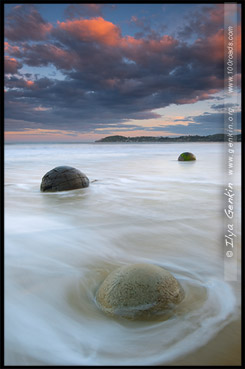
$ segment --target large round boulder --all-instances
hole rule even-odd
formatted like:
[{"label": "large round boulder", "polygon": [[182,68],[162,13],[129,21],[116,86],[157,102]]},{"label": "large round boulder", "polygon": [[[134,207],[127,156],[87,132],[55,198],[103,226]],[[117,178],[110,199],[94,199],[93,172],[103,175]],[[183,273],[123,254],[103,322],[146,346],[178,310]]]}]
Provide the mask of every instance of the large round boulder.
[{"label": "large round boulder", "polygon": [[162,267],[150,264],[143,263],[124,266],[120,267],[109,274],[100,286],[96,294],[96,300],[98,305],[102,311],[112,316],[118,316],[131,319],[145,319],[160,315],[173,307],[173,304],[178,304],[184,297],[184,291],[182,287],[173,275]]},{"label": "large round boulder", "polygon": [[60,166],[56,167],[48,172],[43,176],[40,188],[41,192],[49,192],[64,191],[77,189],[87,187],[89,186],[89,180],[86,175],[79,170],[75,168],[68,166]]},{"label": "large round boulder", "polygon": [[178,158],[179,161],[191,161],[196,160],[196,158],[194,154],[189,152],[185,152],[181,154],[180,155]]}]

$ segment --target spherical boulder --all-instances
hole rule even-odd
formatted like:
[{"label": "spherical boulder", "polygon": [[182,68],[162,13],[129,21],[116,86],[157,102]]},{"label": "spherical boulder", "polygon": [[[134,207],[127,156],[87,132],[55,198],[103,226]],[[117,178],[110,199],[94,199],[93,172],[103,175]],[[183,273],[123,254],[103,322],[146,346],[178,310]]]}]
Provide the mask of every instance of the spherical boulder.
[{"label": "spherical boulder", "polygon": [[60,166],[56,167],[48,172],[43,176],[42,181],[39,189],[43,192],[52,192],[72,190],[87,187],[89,186],[89,180],[86,175],[79,170],[75,168],[68,166]]},{"label": "spherical boulder", "polygon": [[178,161],[191,161],[196,160],[196,159],[195,155],[189,152],[185,152],[179,155],[181,156],[178,157]]},{"label": "spherical boulder", "polygon": [[147,319],[162,314],[173,306],[173,304],[178,304],[184,297],[184,289],[170,272],[159,266],[145,263],[137,264],[123,266],[115,270],[109,274],[100,286],[96,294],[96,301],[100,309],[104,312],[112,316],[118,316],[130,319]]}]

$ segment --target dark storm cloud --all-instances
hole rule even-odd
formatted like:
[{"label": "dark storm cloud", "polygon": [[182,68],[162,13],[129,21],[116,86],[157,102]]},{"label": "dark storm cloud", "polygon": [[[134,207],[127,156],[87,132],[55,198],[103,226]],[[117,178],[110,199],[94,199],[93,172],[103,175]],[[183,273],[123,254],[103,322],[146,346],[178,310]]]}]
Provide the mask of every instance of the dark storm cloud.
[{"label": "dark storm cloud", "polygon": [[[92,10],[89,4],[79,7],[80,11],[91,11],[92,19],[73,18],[76,9],[74,4],[68,6],[67,11],[71,18],[52,27],[42,19],[34,6],[20,6],[8,16],[6,24],[7,51],[9,58],[14,55],[18,64],[12,68],[12,73],[18,73],[21,63],[30,67],[45,67],[54,66],[64,75],[64,81],[40,77],[28,82],[26,74],[6,79],[6,103],[5,112],[6,118],[13,121],[19,119],[37,123],[49,129],[60,129],[64,128],[84,132],[111,124],[116,124],[131,119],[147,119],[160,117],[151,110],[165,107],[171,104],[185,104],[213,98],[213,94],[223,89],[223,33],[218,28],[215,16],[216,28],[206,36],[190,44],[166,35],[136,38],[131,36],[123,36],[119,27],[101,16],[101,7],[98,3]],[[48,39],[35,43],[34,40],[42,40],[46,35]],[[16,41],[15,45],[10,45],[9,41]],[[32,33],[31,30],[32,24],[36,23]],[[149,31],[147,24],[145,31]],[[17,45],[18,40],[23,41]],[[20,29],[26,27],[25,31]]]},{"label": "dark storm cloud", "polygon": [[224,4],[216,4],[216,7],[204,5],[201,9],[191,11],[186,18],[187,24],[179,28],[178,35],[179,39],[187,39],[187,40],[193,36],[197,36],[206,37],[211,35],[215,33],[220,29],[224,28]]},{"label": "dark storm cloud", "polygon": [[28,4],[30,5],[16,5],[11,11],[6,18],[5,27],[5,36],[8,40],[13,41],[20,41],[33,40],[37,41],[46,39],[46,34],[51,30],[52,26],[44,20],[37,10],[34,5]]},{"label": "dark storm cloud", "polygon": [[[130,118],[137,119],[159,118],[158,114],[148,111],[138,111],[137,107],[130,106],[127,112],[123,111],[123,107],[127,103],[123,102],[119,103],[115,97],[115,104],[110,102],[114,100],[112,96],[107,96],[102,92],[102,96],[93,96],[101,93],[89,93],[81,87],[77,81],[52,81],[46,78],[37,80],[34,85],[28,86],[25,80],[14,78],[9,78],[5,85],[10,88],[14,85],[16,86],[15,90],[9,90],[6,94],[7,96],[5,109],[6,113],[5,116],[9,119],[18,119],[19,115],[19,111],[22,111],[22,119],[31,122],[35,120],[47,127],[51,127],[56,129],[68,127],[80,131],[94,129],[103,125],[124,121]],[[21,97],[25,94],[25,99],[23,103]],[[40,105],[45,110],[37,110]],[[17,102],[16,106],[13,101]],[[16,128],[12,127],[13,131]]]}]

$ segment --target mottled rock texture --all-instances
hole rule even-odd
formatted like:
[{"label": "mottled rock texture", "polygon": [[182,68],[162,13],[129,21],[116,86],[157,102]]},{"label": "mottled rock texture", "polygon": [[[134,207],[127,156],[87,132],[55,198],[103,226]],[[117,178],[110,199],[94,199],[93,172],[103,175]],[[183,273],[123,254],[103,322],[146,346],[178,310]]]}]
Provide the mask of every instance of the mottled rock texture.
[{"label": "mottled rock texture", "polygon": [[106,313],[112,316],[118,316],[130,319],[145,319],[160,313],[181,301],[184,297],[184,291],[182,287],[172,274],[163,268],[155,265],[142,263],[143,264],[136,264],[120,267],[109,274],[99,288],[96,294],[96,300],[99,307]]},{"label": "mottled rock texture", "polygon": [[86,175],[79,170],[75,168],[68,166],[60,166],[53,169],[48,172],[43,176],[40,188],[41,192],[49,192],[64,191],[77,189],[87,187],[89,186],[89,180]]},{"label": "mottled rock texture", "polygon": [[178,158],[179,161],[189,161],[196,160],[196,159],[195,155],[189,152],[185,152],[181,154],[180,155]]}]

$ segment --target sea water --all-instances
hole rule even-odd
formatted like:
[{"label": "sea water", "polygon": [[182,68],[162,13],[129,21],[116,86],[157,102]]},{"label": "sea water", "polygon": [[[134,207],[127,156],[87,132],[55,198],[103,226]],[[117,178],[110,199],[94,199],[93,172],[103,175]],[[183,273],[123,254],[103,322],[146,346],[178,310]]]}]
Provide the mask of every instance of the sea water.
[{"label": "sea water", "polygon": [[[237,203],[236,208],[237,226],[236,230],[237,266],[237,281],[231,282],[224,279],[224,214],[225,200],[224,191],[227,181],[227,169],[225,165],[226,143],[134,144],[92,144],[6,144],[4,161],[5,259],[5,365],[170,365],[190,354],[195,358],[195,352],[206,345],[230,323],[240,318],[240,201],[240,143],[235,144],[235,158],[236,179],[234,185]],[[178,279],[185,291],[185,298],[172,312],[168,319],[152,321],[133,321],[111,318],[100,311],[95,300],[96,291],[107,275],[116,268],[125,265],[142,262],[155,264],[166,268]],[[57,166],[68,165],[83,171],[90,180],[90,186],[83,189],[53,193],[40,193],[40,182],[45,173]],[[185,151],[193,152],[198,159],[193,162],[178,162],[178,156]],[[200,358],[196,357],[195,365],[201,365]],[[222,334],[218,347],[222,352]],[[225,357],[228,348],[223,348]]]}]

